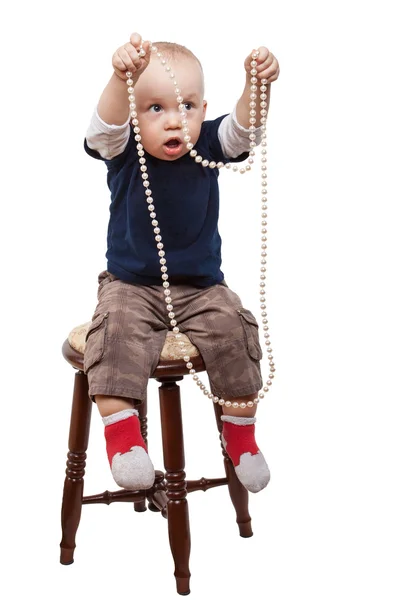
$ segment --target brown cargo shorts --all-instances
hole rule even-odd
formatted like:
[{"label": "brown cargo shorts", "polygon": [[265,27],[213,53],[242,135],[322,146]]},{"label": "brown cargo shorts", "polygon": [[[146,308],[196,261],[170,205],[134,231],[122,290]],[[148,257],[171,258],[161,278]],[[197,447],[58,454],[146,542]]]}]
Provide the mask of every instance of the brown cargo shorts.
[{"label": "brown cargo shorts", "polygon": [[[90,398],[94,399],[96,394],[126,397],[141,402],[146,399],[148,382],[157,365],[170,325],[162,286],[148,286],[126,283],[104,270],[98,277],[98,303],[87,334],[84,358],[84,370],[88,377]],[[251,312],[243,307],[240,298],[224,282],[207,288],[200,288],[189,285],[170,285],[173,309],[179,328],[199,350],[205,363],[212,393],[221,397],[231,396],[240,397],[258,392],[263,386],[259,362],[262,358],[257,321]]]}]

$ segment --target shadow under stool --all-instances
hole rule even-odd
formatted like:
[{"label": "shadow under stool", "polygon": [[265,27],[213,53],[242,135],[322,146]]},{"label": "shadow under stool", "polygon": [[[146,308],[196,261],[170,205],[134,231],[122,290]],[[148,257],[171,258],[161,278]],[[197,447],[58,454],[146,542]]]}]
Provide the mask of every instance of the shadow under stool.
[{"label": "shadow under stool", "polygon": [[[166,471],[156,470],[155,483],[150,489],[137,491],[121,489],[88,496],[83,496],[86,459],[89,437],[91,414],[93,402],[89,398],[87,377],[82,370],[86,335],[90,322],[73,329],[62,348],[64,358],[76,369],[70,423],[66,475],[63,494],[61,519],[62,523],[62,534],[60,562],[65,565],[72,564],[74,560],[75,539],[81,516],[82,505],[119,502],[132,502],[136,512],[146,511],[147,507],[154,512],[158,512],[168,520],[169,540],[175,566],[175,575],[178,594],[185,595],[190,593],[190,573],[189,569],[190,533],[187,494],[199,490],[206,491],[216,486],[227,485],[236,514],[240,537],[252,537],[251,519],[248,510],[248,492],[238,480],[232,463],[221,444],[226,477],[215,479],[186,480],[184,446],[179,382],[188,372],[179,347],[179,355],[174,334],[169,332],[158,364],[152,375],[160,384],[159,395],[164,467]],[[193,346],[188,338],[183,334],[184,346],[196,372],[205,371],[205,366],[197,348]],[[142,436],[147,446],[147,401],[136,407],[139,413]],[[213,406],[221,441],[222,424],[221,420],[222,408],[218,403]]]}]

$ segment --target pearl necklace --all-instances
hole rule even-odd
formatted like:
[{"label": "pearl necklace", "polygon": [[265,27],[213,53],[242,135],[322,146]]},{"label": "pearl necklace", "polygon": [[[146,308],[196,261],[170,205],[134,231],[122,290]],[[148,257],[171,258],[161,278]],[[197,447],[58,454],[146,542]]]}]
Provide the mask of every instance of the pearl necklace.
[{"label": "pearl necklace", "polygon": [[[169,286],[165,253],[158,221],[156,219],[156,214],[149,182],[143,146],[141,142],[140,129],[136,109],[132,73],[127,71],[130,114],[137,144],[137,148],[145,193],[158,251],[160,260],[166,307],[171,326],[180,347],[187,368],[201,391],[215,403],[229,407],[238,408],[252,407],[260,401],[269,390],[274,376],[275,366],[272,353],[265,301],[265,291],[267,244],[266,214],[267,206],[266,139],[266,118],[267,114],[266,91],[267,79],[262,79],[260,88],[261,140],[261,170],[262,218],[260,295],[260,303],[265,342],[267,348],[270,370],[268,381],[256,398],[252,401],[238,403],[225,400],[212,394],[201,381],[195,370],[192,363],[184,348],[184,342],[179,340],[182,336],[173,309],[173,300]],[[259,54],[256,50],[252,55],[251,67],[250,108],[250,125],[249,129],[250,149],[248,163],[244,168],[228,163],[209,161],[198,154],[190,141],[190,137],[183,98],[179,87],[171,68],[157,47],[150,43],[150,50],[159,58],[174,86],[178,104],[186,146],[196,163],[211,169],[223,167],[242,174],[251,170],[256,144],[255,126],[256,120],[257,79],[256,60]],[[140,58],[146,55],[142,47],[139,52]]]}]

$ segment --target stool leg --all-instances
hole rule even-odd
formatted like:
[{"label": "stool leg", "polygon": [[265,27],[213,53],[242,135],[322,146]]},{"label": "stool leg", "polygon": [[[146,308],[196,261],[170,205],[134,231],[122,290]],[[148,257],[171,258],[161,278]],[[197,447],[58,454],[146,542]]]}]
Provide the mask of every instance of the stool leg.
[{"label": "stool leg", "polygon": [[[142,437],[148,448],[147,437],[147,399],[135,407],[139,411],[140,428]],[[134,505],[134,510],[137,512],[143,512],[147,510],[145,498],[143,501],[135,502]]]},{"label": "stool leg", "polygon": [[163,447],[164,464],[166,471],[166,491],[168,499],[167,512],[170,545],[175,565],[175,574],[177,588],[177,592],[182,595],[190,594],[189,584],[190,580],[189,559],[190,551],[190,532],[186,485],[184,468],[185,464],[180,394],[179,386],[172,379],[163,382],[159,389]]},{"label": "stool leg", "polygon": [[60,562],[65,565],[73,563],[73,558],[75,546],[75,538],[81,515],[86,455],[88,444],[92,403],[88,395],[88,384],[87,377],[81,370],[75,374],[75,379],[69,436],[66,476],[64,486],[61,516],[62,528],[62,534]]},{"label": "stool leg", "polygon": [[[251,524],[251,518],[248,511],[248,492],[238,479],[232,463],[221,442],[221,446],[224,459],[224,465],[227,478],[230,497],[236,512],[237,518],[236,520],[239,528],[240,537],[251,537],[253,534]],[[219,430],[221,440],[223,422],[221,421],[222,407],[218,404],[214,404],[214,408],[218,430]]]}]

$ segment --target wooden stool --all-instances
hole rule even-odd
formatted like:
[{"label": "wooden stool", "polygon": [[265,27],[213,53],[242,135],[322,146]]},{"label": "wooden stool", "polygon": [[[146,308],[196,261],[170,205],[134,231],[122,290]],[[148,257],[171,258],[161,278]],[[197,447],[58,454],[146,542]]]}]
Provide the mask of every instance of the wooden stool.
[{"label": "wooden stool", "polygon": [[[251,519],[248,510],[248,493],[237,478],[233,465],[221,443],[226,477],[215,479],[186,480],[180,394],[180,389],[176,382],[181,380],[188,372],[184,362],[177,353],[172,332],[168,332],[159,363],[151,377],[160,382],[159,393],[164,465],[165,473],[157,469],[154,485],[150,489],[138,491],[121,490],[112,492],[108,491],[90,496],[83,497],[84,479],[92,406],[88,393],[88,382],[83,370],[83,357],[86,333],[90,323],[74,328],[62,348],[64,358],[76,369],[68,445],[67,465],[62,504],[62,534],[60,563],[67,565],[74,562],[75,538],[81,515],[82,505],[89,504],[120,502],[132,502],[136,512],[146,511],[146,502],[150,510],[161,513],[168,520],[169,540],[174,561],[177,592],[182,595],[190,594],[189,580],[190,532],[187,499],[187,493],[199,490],[205,491],[211,488],[227,484],[232,502],[236,512],[240,536],[252,537]],[[198,351],[186,336],[181,335],[196,372],[205,371],[205,365]],[[138,408],[143,438],[147,444],[147,403],[143,402]],[[221,440],[222,424],[221,420],[222,406],[214,403],[215,416]]]}]

